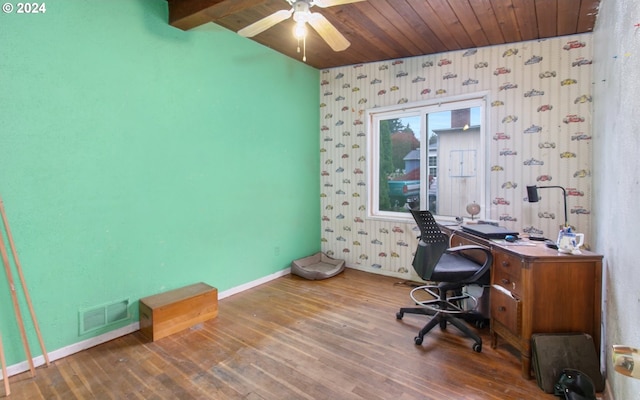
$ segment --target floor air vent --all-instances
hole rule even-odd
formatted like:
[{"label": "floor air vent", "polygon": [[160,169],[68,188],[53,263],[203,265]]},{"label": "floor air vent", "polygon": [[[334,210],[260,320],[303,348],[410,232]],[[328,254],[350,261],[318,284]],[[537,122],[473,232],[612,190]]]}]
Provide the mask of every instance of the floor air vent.
[{"label": "floor air vent", "polygon": [[82,335],[87,333],[120,321],[127,320],[130,316],[128,311],[129,299],[128,299],[127,299],[79,310],[79,334]]}]

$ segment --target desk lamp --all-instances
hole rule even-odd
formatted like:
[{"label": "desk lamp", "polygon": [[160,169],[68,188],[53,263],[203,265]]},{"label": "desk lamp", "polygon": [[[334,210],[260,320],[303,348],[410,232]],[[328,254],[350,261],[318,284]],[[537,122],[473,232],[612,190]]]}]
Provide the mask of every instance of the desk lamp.
[{"label": "desk lamp", "polygon": [[561,189],[563,193],[564,209],[564,223],[563,228],[568,226],[567,208],[566,191],[563,187],[559,186],[539,186],[534,185],[530,186],[527,186],[527,196],[530,203],[538,202],[539,200],[537,189],[556,188]]}]

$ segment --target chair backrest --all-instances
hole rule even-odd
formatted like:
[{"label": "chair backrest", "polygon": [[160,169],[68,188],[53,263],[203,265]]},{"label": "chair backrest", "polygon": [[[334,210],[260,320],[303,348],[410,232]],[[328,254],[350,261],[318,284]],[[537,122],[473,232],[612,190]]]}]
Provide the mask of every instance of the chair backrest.
[{"label": "chair backrest", "polygon": [[421,232],[420,239],[412,264],[416,272],[422,279],[429,280],[433,272],[441,257],[449,246],[449,241],[447,235],[443,233],[431,213],[425,210],[410,210]]}]

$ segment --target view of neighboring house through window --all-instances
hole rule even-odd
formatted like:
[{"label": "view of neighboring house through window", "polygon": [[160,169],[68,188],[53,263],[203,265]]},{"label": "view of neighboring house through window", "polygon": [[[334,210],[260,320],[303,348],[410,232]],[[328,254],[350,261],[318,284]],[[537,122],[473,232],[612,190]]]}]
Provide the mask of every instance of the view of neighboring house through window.
[{"label": "view of neighboring house through window", "polygon": [[409,208],[429,209],[433,214],[443,216],[469,216],[465,207],[470,203],[483,204],[485,179],[484,158],[484,131],[482,124],[484,117],[484,96],[469,99],[411,107],[405,104],[399,109],[369,110],[370,169],[369,204],[369,217],[407,217]]}]

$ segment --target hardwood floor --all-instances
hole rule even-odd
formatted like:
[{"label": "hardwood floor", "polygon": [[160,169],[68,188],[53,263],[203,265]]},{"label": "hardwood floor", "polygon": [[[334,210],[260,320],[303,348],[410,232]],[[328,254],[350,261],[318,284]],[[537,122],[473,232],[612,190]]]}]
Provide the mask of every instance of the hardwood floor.
[{"label": "hardwood floor", "polygon": [[347,269],[344,273],[328,280],[310,281],[289,275],[219,301],[219,315],[216,319],[155,342],[148,342],[139,331],[54,362],[48,367],[40,367],[33,379],[28,372],[10,378],[11,398],[20,399],[241,399],[253,400],[274,399],[387,399],[402,400],[425,399],[557,399],[540,390],[534,380],[523,380],[520,375],[518,358],[504,342],[496,349],[491,349],[488,328],[480,330],[484,343],[481,354],[471,350],[472,340],[462,337],[453,326],[444,331],[436,329],[426,336],[421,347],[413,344],[413,338],[426,321],[426,317],[406,314],[403,320],[396,320],[395,314],[399,307],[412,305],[409,299],[410,286],[399,284],[398,279]]}]

